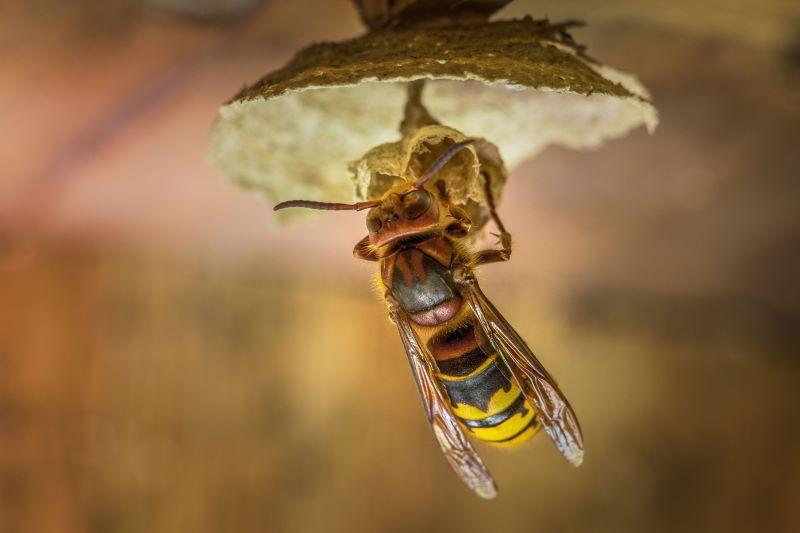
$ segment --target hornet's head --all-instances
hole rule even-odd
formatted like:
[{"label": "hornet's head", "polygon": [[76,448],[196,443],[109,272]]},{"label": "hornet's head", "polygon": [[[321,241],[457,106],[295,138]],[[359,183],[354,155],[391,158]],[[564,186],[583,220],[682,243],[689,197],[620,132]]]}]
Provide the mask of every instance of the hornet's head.
[{"label": "hornet's head", "polygon": [[425,184],[455,155],[461,150],[475,141],[468,140],[455,144],[436,160],[426,172],[415,182],[401,182],[391,188],[378,200],[348,204],[295,200],[283,202],[275,206],[274,210],[292,207],[301,207],[325,210],[360,210],[369,209],[366,220],[370,245],[379,248],[401,240],[410,239],[433,232],[439,227],[442,209],[438,197],[425,188]]},{"label": "hornet's head", "polygon": [[437,198],[423,187],[416,188],[413,184],[400,184],[390,189],[380,200],[380,203],[370,209],[366,219],[366,224],[369,234],[369,241],[372,246],[379,247],[390,244],[400,239],[412,238],[436,230],[439,225],[439,207]]}]

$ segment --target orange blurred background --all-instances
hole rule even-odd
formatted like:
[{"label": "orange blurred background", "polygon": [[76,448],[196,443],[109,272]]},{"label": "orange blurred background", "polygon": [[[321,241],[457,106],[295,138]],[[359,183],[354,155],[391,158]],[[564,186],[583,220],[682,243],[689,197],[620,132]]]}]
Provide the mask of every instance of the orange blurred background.
[{"label": "orange blurred background", "polygon": [[651,89],[663,121],[653,137],[640,130],[591,153],[552,148],[512,173],[500,211],[516,242],[513,261],[483,271],[485,289],[557,377],[583,421],[587,459],[579,470],[566,466],[543,436],[514,453],[480,448],[502,491],[497,501],[481,502],[463,487],[439,455],[423,416],[397,335],[369,286],[374,267],[353,261],[350,250],[365,232],[360,214],[328,214],[311,223],[279,227],[266,200],[234,187],[203,162],[216,107],[243,85],[280,66],[310,41],[344,39],[362,32],[356,13],[346,0],[295,2],[248,0],[112,0],[106,1],[0,0],[0,162],[0,532],[435,531],[800,531],[800,393],[800,154],[800,8],[794,0],[680,0],[662,5],[639,0],[515,2],[499,15],[586,19],[590,26],[575,33],[593,56],[637,75]]}]

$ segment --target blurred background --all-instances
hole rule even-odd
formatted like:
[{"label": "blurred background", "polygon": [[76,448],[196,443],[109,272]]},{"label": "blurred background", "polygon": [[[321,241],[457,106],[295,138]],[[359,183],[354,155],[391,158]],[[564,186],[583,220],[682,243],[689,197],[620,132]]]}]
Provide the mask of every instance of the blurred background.
[{"label": "blurred background", "polygon": [[314,221],[279,228],[265,199],[234,187],[203,162],[216,107],[245,84],[288,61],[295,51],[313,41],[348,38],[363,31],[348,1],[182,0],[0,0],[0,415],[0,532],[82,533],[87,532],[547,531],[551,532],[800,531],[800,154],[800,6],[795,0],[519,1],[499,13],[589,21],[576,35],[593,56],[639,76],[652,92],[663,121],[653,137],[641,130],[590,153],[551,148],[511,174],[501,212],[516,241],[514,259],[483,271],[484,288],[557,377],[582,420],[588,453],[583,467],[571,469],[543,436],[514,453],[480,447],[501,488],[498,500],[482,502],[464,488],[440,456],[426,423],[396,332],[369,286],[374,267],[353,261],[350,249],[366,232],[359,214],[329,214]]}]

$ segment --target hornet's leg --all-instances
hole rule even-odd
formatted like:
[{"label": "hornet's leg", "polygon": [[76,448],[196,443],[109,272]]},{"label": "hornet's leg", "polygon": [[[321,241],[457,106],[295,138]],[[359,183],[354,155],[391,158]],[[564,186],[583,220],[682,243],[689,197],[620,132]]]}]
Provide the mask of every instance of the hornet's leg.
[{"label": "hornet's leg", "polygon": [[479,252],[477,256],[477,265],[490,263],[507,261],[510,259],[512,247],[511,234],[507,232],[505,227],[497,214],[491,187],[490,177],[488,173],[483,173],[485,184],[485,194],[491,218],[494,221],[500,232],[498,236],[501,249],[497,250],[490,249]]}]

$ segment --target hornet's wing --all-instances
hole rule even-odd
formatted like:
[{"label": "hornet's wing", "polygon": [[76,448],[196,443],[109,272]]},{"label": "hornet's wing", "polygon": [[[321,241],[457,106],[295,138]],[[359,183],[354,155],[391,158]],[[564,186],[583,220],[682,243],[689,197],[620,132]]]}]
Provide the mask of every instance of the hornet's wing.
[{"label": "hornet's wing", "polygon": [[426,415],[440,448],[448,462],[461,479],[475,492],[483,498],[490,499],[496,497],[497,489],[494,480],[463,431],[454,415],[446,392],[435,376],[435,361],[426,346],[418,339],[404,311],[395,304],[390,304],[390,316],[396,324],[418,388]]},{"label": "hornet's wing", "polygon": [[568,462],[575,466],[581,465],[584,454],[583,436],[577,418],[568,401],[554,380],[535,356],[529,347],[482,292],[474,276],[468,271],[459,282],[477,321],[493,346],[505,362],[526,398],[536,406],[539,419],[558,450]]}]

